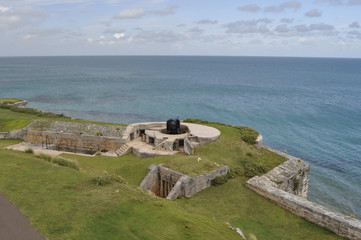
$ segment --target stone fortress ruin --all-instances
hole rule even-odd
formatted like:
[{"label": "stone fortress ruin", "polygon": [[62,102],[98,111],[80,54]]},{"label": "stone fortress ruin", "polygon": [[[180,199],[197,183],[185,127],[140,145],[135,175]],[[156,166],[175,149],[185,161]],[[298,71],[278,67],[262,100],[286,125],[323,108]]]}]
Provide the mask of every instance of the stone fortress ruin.
[{"label": "stone fortress ruin", "polygon": [[0,138],[15,138],[25,140],[27,144],[31,144],[45,149],[77,153],[93,154],[98,153],[110,156],[122,156],[128,153],[132,152],[139,157],[144,157],[179,154],[193,154],[194,148],[211,142],[220,137],[220,131],[212,127],[196,124],[180,122],[178,119],[171,119],[166,122],[153,122],[137,123],[131,124],[126,127],[117,125],[107,125],[84,123],[36,120],[28,126],[22,129],[5,133],[0,133]]},{"label": "stone fortress ruin", "polygon": [[[196,124],[180,122],[176,119],[172,119],[167,122],[155,122],[135,123],[127,126],[53,121],[36,120],[25,128],[9,132],[0,132],[0,138],[12,138],[25,140],[27,144],[45,149],[90,154],[99,153],[110,156],[122,156],[128,153],[132,152],[139,157],[157,156],[177,154],[193,154],[194,148],[215,141],[220,135],[220,131],[215,128]],[[314,223],[334,232],[340,236],[355,240],[361,239],[361,221],[308,200],[307,195],[309,180],[309,164],[297,158],[270,148],[262,144],[262,135],[258,136],[256,147],[265,148],[287,158],[287,161],[262,176],[255,176],[246,182],[247,187],[287,210]],[[151,165],[148,169],[148,173],[143,180],[140,187],[151,192],[156,196],[172,200],[181,197],[189,197],[211,185],[212,180],[229,172],[229,166],[220,165],[217,169],[198,176],[191,176],[172,170],[159,163],[159,165]]]}]

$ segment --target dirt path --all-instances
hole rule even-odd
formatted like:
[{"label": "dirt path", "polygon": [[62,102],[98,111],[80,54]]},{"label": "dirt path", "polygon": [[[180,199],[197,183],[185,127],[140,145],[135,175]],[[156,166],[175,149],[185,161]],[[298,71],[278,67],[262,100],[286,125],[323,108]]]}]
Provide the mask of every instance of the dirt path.
[{"label": "dirt path", "polygon": [[16,206],[11,203],[0,193],[0,239],[3,240],[46,240],[41,234],[37,232],[35,228],[31,226],[29,222],[25,216],[20,212]]}]

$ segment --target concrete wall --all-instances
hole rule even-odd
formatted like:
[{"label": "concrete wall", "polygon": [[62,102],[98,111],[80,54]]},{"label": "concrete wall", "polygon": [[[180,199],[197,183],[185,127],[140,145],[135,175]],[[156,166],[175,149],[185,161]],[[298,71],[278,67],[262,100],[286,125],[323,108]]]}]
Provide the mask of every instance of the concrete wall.
[{"label": "concrete wall", "polygon": [[273,182],[276,183],[278,188],[292,194],[302,197],[307,198],[307,195],[309,183],[309,172],[310,164],[300,159],[293,158],[276,167],[264,175],[263,176]]},{"label": "concrete wall", "polygon": [[188,197],[198,192],[211,186],[211,181],[217,177],[220,176],[226,175],[229,171],[230,170],[228,166],[226,166],[221,168],[205,174],[195,177],[189,177],[182,179],[182,196]]},{"label": "concrete wall", "polygon": [[195,177],[191,177],[160,165],[151,165],[148,169],[148,173],[140,185],[141,188],[148,190],[152,192],[156,195],[161,197],[165,197],[170,200],[176,199],[178,196],[185,197],[189,197],[210,186],[211,186],[211,181],[217,177],[225,175],[229,172],[229,167],[225,166],[211,172]]},{"label": "concrete wall", "polygon": [[0,132],[0,139],[15,139],[24,140],[26,138],[27,128],[27,127],[24,128],[8,132]]},{"label": "concrete wall", "polygon": [[260,177],[256,176],[250,179],[246,182],[246,186],[261,195],[276,203],[276,204],[297,215],[304,218],[341,236],[350,239],[361,240],[361,221],[350,217],[310,201],[306,199],[309,179],[308,174],[310,166],[308,163],[282,152],[273,149],[263,145],[262,147],[266,148],[289,159],[289,160]]},{"label": "concrete wall", "polygon": [[274,202],[278,205],[295,214],[306,219],[339,235],[339,236],[354,240],[361,240],[361,221],[329,209],[323,206],[307,200],[307,199],[287,192],[278,188],[277,184],[271,181],[264,176],[260,177],[257,176],[247,181],[246,186],[263,196]]},{"label": "concrete wall", "polygon": [[47,143],[50,147],[54,147],[56,150],[71,151],[82,152],[87,153],[100,151],[104,150],[109,151],[115,151],[120,148],[122,144],[118,138],[105,137],[99,136],[86,136],[68,133],[58,133],[41,131],[27,130],[26,141],[32,143],[43,144],[45,148]]},{"label": "concrete wall", "polygon": [[92,124],[90,123],[80,123],[68,122],[56,121],[34,120],[28,127],[30,130],[43,131],[62,133],[71,133],[80,135],[95,136],[114,137],[121,138],[125,130],[125,126],[113,125]]},{"label": "concrete wall", "polygon": [[189,138],[185,138],[184,141],[184,152],[189,155],[192,155],[193,153],[193,147],[191,143],[188,139]]}]

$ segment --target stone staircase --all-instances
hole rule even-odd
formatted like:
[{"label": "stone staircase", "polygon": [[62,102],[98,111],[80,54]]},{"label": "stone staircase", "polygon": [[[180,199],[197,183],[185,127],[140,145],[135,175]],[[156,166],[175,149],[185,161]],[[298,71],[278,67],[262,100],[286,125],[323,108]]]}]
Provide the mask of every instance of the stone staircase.
[{"label": "stone staircase", "polygon": [[119,149],[114,152],[119,156],[122,156],[128,153],[131,147],[132,146],[130,146],[127,144],[122,144]]}]

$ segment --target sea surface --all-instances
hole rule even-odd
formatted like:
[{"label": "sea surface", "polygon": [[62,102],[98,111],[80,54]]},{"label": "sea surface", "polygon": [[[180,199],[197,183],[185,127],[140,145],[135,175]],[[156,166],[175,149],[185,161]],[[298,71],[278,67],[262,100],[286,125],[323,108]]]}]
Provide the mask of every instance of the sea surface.
[{"label": "sea surface", "polygon": [[245,125],[257,129],[264,137],[264,143],[270,146],[289,153],[312,163],[309,199],[345,213],[361,218],[361,59],[298,58],[256,57],[120,56],[100,56],[98,57],[24,57],[0,58],[0,97],[17,97],[29,100],[29,106],[52,112],[63,113],[72,117],[101,121],[128,123],[144,121],[164,121],[178,116],[182,119],[189,118],[197,118],[237,125]]}]

